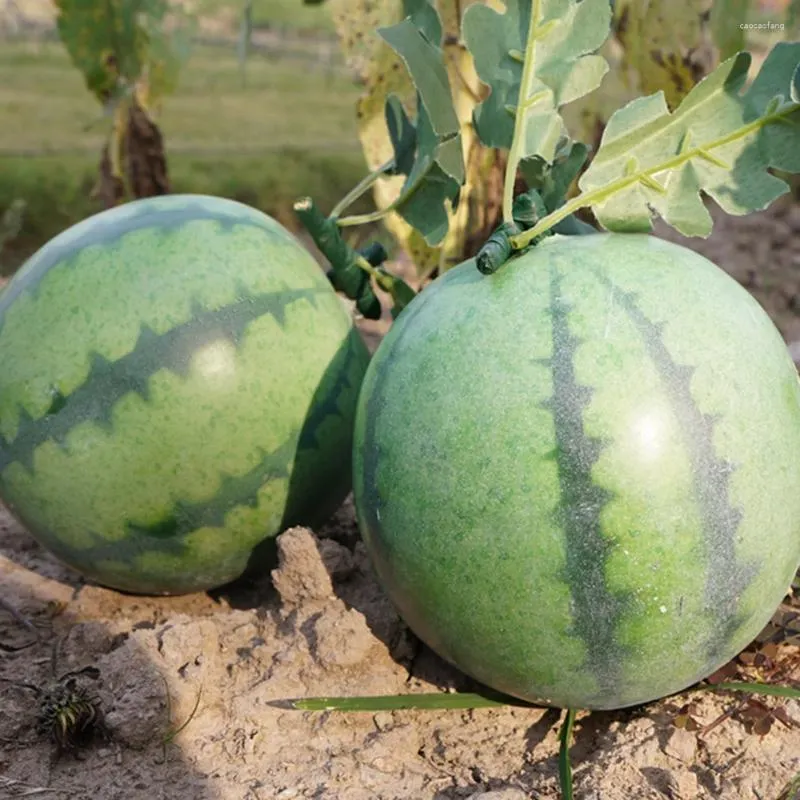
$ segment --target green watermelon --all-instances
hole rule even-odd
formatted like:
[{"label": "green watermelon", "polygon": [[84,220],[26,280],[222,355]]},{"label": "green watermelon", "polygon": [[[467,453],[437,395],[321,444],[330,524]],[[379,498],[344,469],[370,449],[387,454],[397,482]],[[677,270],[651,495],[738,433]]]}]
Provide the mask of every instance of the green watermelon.
[{"label": "green watermelon", "polygon": [[688,249],[642,234],[602,234],[580,237],[555,236],[484,277],[470,260],[439,278],[403,312],[375,354],[361,387],[354,441],[354,493],[361,531],[381,582],[410,627],[436,652],[481,682],[515,697],[560,707],[607,709],[639,704],[684,689],[726,663],[758,634],[782,599],[800,562],[800,383],[781,336],[755,299],[716,266]]},{"label": "green watermelon", "polygon": [[178,195],[132,202],[94,216],[65,231],[30,258],[0,297],[0,497],[42,545],[88,578],[116,589],[149,594],[184,593],[222,585],[258,564],[265,548],[256,548],[291,524],[315,524],[335,509],[350,489],[352,432],[358,390],[370,357],[344,306],[307,250],[272,218],[237,202],[205,196]]}]

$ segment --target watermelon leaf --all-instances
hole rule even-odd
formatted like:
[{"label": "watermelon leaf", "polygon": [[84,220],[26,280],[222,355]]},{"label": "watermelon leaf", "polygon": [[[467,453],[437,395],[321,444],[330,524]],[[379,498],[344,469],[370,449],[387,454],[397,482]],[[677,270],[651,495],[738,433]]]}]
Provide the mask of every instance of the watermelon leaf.
[{"label": "watermelon leaf", "polygon": [[474,124],[481,141],[488,146],[508,149],[510,153],[504,190],[504,221],[512,222],[513,189],[518,164],[523,158],[536,156],[551,163],[566,132],[558,108],[597,89],[608,68],[605,58],[591,54],[607,39],[611,17],[609,0],[507,0],[503,15],[483,4],[471,5],[464,14],[463,33],[466,44],[473,56],[478,77],[491,88],[490,96],[474,110]]},{"label": "watermelon leaf", "polygon": [[782,42],[771,51],[749,89],[742,94],[751,60],[747,52],[729,59],[693,88],[676,110],[670,113],[661,92],[634,100],[613,114],[607,126],[597,153],[579,182],[581,194],[511,241],[516,249],[524,248],[535,237],[581,207],[591,207],[603,228],[619,232],[649,232],[654,211],[684,235],[707,236],[713,224],[699,194],[707,193],[729,214],[742,215],[764,208],[790,188],[767,170],[771,168],[800,173],[798,78],[800,43]]},{"label": "watermelon leaf", "polygon": [[[379,34],[401,58],[413,79],[417,89],[417,123],[414,131],[398,99],[392,96],[387,99],[386,110],[387,124],[395,151],[395,169],[398,174],[407,174],[406,182],[391,208],[422,233],[429,245],[438,245],[447,233],[449,221],[447,203],[455,200],[465,179],[465,171],[459,121],[455,110],[441,46],[442,28],[438,12],[425,0],[407,0],[405,8],[413,12],[398,24],[377,29]],[[413,161],[411,145],[416,145]]]}]

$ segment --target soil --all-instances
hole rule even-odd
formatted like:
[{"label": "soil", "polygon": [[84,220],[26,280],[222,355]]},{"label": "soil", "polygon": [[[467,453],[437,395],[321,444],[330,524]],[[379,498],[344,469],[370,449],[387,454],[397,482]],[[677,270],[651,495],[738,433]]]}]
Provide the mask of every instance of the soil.
[{"label": "soil", "polygon": [[[172,598],[130,596],[93,585],[52,558],[0,507],[0,597],[33,624],[33,631],[0,605],[0,797],[45,796],[100,800],[290,800],[406,800],[518,800],[558,796],[558,710],[509,707],[466,711],[308,712],[293,710],[286,700],[303,697],[408,693],[477,689],[470,680],[441,661],[409,632],[376,583],[348,501],[318,532],[296,527],[278,537],[280,564],[273,574],[212,592]],[[775,800],[800,771],[800,701],[775,698],[749,702],[740,695],[693,691],[634,709],[578,715],[571,754],[579,800],[694,800]],[[710,257],[746,286],[769,312],[788,342],[800,339],[800,207],[787,201],[741,220],[718,214],[712,238],[685,243]],[[37,722],[42,700],[31,686],[47,692],[58,678],[88,666],[98,671],[74,675],[75,689],[97,704],[96,737],[83,748],[60,751]],[[736,663],[740,674],[800,679],[800,633],[790,633],[800,602],[790,598],[761,638]],[[390,322],[388,314],[381,322],[361,325],[373,349]],[[779,648],[762,643],[781,629],[786,640]],[[660,225],[658,234],[680,239]]]}]

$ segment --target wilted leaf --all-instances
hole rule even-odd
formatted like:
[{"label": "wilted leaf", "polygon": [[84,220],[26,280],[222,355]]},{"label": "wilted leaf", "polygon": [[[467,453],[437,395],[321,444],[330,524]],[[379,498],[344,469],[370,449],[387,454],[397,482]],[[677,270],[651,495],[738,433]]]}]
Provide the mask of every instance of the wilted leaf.
[{"label": "wilted leaf", "polygon": [[800,150],[797,146],[797,133],[800,128],[800,106],[795,102],[780,104],[788,96],[800,53],[800,43],[779,43],[770,53],[747,93],[739,94],[745,83],[750,62],[749,54],[742,54],[727,61],[695,87],[672,114],[667,107],[662,93],[636,99],[615,113],[608,122],[599,150],[579,182],[584,205],[591,205],[600,224],[612,231],[650,231],[652,210],[685,235],[708,235],[712,223],[699,192],[710,194],[727,213],[743,215],[763,208],[789,189],[785,182],[767,172],[772,167],[790,172],[800,171]]}]

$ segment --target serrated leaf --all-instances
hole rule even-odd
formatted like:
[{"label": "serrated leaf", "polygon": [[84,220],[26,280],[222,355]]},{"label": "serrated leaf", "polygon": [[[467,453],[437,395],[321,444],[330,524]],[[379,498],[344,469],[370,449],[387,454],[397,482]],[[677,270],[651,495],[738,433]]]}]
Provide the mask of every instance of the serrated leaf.
[{"label": "serrated leaf", "polygon": [[[443,27],[442,41],[449,78],[453,89],[453,101],[461,128],[462,150],[468,155],[465,184],[461,188],[458,205],[451,213],[447,236],[434,248],[396,212],[389,213],[382,221],[408,255],[420,276],[429,276],[436,270],[443,271],[463,261],[465,252],[474,252],[495,225],[498,206],[495,186],[498,178],[502,184],[502,164],[498,152],[480,147],[471,124],[473,110],[480,87],[471,56],[459,42],[460,21],[464,10],[479,0],[437,0],[436,5]],[[374,170],[391,159],[394,151],[388,132],[385,115],[388,95],[396,94],[408,115],[414,117],[416,100],[414,86],[399,56],[375,33],[376,29],[399,22],[407,15],[400,0],[328,0],[340,42],[349,66],[357,73],[365,87],[357,106],[358,133],[369,169]],[[405,182],[404,176],[383,178],[374,185],[374,198],[379,209],[393,206]]]},{"label": "serrated leaf", "polygon": [[653,211],[685,235],[705,236],[711,231],[711,221],[700,199],[701,190],[712,197],[728,214],[743,215],[763,208],[789,189],[786,183],[767,172],[770,167],[790,172],[800,171],[800,149],[797,145],[800,128],[800,104],[783,101],[791,92],[800,55],[800,43],[779,43],[769,54],[748,92],[741,94],[750,64],[749,54],[741,54],[723,63],[691,91],[678,108],[670,114],[662,92],[634,100],[611,117],[592,163],[578,182],[583,195],[575,200],[576,205],[591,205],[602,227],[615,231],[650,231]]},{"label": "serrated leaf", "polygon": [[463,28],[464,40],[474,59],[478,76],[491,88],[490,96],[475,110],[474,121],[480,140],[488,146],[510,149],[516,133],[522,142],[521,156],[538,155],[551,162],[564,126],[557,113],[558,108],[594,90],[600,83],[608,67],[603,57],[589,54],[601,46],[608,34],[611,12],[608,0],[507,0],[505,14],[482,5],[471,6],[464,15]]},{"label": "serrated leaf", "polygon": [[[420,232],[429,244],[435,245],[442,241],[447,233],[449,220],[445,201],[455,198],[463,181],[463,166],[460,137],[456,135],[442,142],[437,136],[424,105],[420,102],[416,129],[417,147],[416,159],[398,199],[394,202],[394,208],[406,221]],[[460,176],[454,178],[453,172]]]},{"label": "serrated leaf", "polygon": [[713,38],[722,58],[727,59],[745,48],[745,32],[741,24],[747,22],[750,0],[714,0],[711,8],[710,19],[710,25]]},{"label": "serrated leaf", "polygon": [[[84,2],[80,0],[55,0],[58,13],[56,21],[59,35],[74,65],[83,73],[87,86],[101,101],[105,101],[116,89],[120,79],[132,82],[140,75],[143,62],[143,52],[146,46],[146,36],[137,21],[137,14],[140,4],[126,0],[97,4]],[[161,6],[161,0],[153,0],[154,4]]]},{"label": "serrated leaf", "polygon": [[458,118],[453,107],[451,90],[447,73],[443,60],[441,49],[430,41],[414,23],[411,18],[407,18],[395,25],[378,29],[378,33],[400,56],[411,75],[422,103],[426,110],[434,131],[439,139],[459,132]]},{"label": "serrated leaf", "polygon": [[[429,244],[436,245],[445,238],[448,228],[448,213],[446,202],[454,199],[465,178],[459,119],[454,109],[449,81],[441,49],[424,35],[410,17],[395,25],[379,29],[378,33],[400,56],[412,77],[417,88],[416,156],[400,195],[393,205],[395,209],[407,222],[420,231]],[[430,33],[436,33],[427,14],[426,24]]]}]

